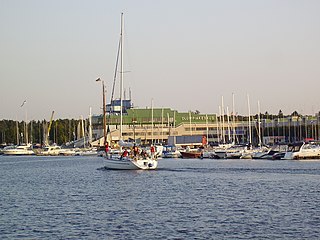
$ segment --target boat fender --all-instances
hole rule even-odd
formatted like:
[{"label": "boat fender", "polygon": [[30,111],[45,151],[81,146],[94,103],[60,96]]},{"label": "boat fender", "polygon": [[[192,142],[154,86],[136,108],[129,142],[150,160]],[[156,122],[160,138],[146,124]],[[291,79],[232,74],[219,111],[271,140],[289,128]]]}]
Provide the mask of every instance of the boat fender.
[{"label": "boat fender", "polygon": [[151,163],[149,163],[148,166],[150,168],[154,165]]}]

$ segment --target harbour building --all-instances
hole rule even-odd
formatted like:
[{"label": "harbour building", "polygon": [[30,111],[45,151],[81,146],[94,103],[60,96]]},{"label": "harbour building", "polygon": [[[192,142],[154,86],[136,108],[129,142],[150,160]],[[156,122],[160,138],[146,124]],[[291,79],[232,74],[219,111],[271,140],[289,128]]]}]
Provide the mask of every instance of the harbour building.
[{"label": "harbour building", "polygon": [[[108,142],[117,143],[120,139],[120,135],[124,141],[133,141],[147,145],[153,143],[170,144],[194,144],[201,143],[202,136],[207,136],[210,130],[212,133],[215,123],[217,122],[215,114],[202,114],[194,112],[180,112],[167,108],[126,108],[123,113],[122,130],[120,126],[121,121],[119,113],[107,114],[106,118],[108,133]],[[103,115],[101,115],[92,117],[93,134],[96,139],[100,139],[99,144],[100,146],[103,141]]]},{"label": "harbour building", "polygon": [[[272,144],[278,142],[290,142],[303,141],[307,139],[320,140],[320,122],[319,113],[314,116],[289,116],[283,117],[257,116],[250,116],[250,122],[248,116],[220,116],[216,114],[202,114],[196,111],[182,112],[168,108],[134,108],[130,100],[126,100],[122,107],[123,111],[122,118],[122,127],[120,127],[121,120],[120,113],[120,101],[116,100],[107,106],[108,112],[106,116],[107,130],[107,141],[112,144],[116,144],[120,139],[120,135],[124,141],[134,141],[142,145],[157,144],[182,145],[190,145],[199,146],[203,144],[204,137],[207,143],[211,144],[224,143],[247,143],[255,145],[264,144]],[[103,146],[103,115],[92,116],[93,136],[96,140],[92,145],[99,146]]]}]

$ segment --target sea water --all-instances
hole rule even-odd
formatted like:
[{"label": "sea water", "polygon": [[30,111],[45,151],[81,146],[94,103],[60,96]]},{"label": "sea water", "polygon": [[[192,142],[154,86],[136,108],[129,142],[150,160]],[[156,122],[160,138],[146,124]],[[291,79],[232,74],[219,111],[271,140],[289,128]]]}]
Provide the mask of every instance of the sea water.
[{"label": "sea water", "polygon": [[168,159],[159,160],[158,170],[149,171],[125,171],[107,170],[103,168],[103,159],[99,157],[22,157],[0,156],[0,239],[320,239],[320,161],[278,161],[256,160]]}]

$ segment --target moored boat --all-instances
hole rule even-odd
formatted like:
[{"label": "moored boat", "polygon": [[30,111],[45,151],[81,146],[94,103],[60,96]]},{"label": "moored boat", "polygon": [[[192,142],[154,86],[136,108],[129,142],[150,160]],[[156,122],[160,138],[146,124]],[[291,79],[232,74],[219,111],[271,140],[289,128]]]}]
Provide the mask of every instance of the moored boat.
[{"label": "moored boat", "polygon": [[188,148],[184,151],[180,151],[182,159],[183,158],[202,158],[202,149],[192,149]]},{"label": "moored boat", "polygon": [[2,151],[3,154],[6,155],[33,155],[35,154],[32,148],[32,146],[31,144],[27,144],[25,145],[11,146],[5,147]]},{"label": "moored boat", "polygon": [[253,159],[266,159],[277,160],[281,159],[281,155],[283,157],[285,152],[288,151],[288,144],[284,143],[278,143],[269,148],[265,148],[267,147],[262,148],[261,151],[256,152],[253,156]]},{"label": "moored boat", "polygon": [[287,160],[292,160],[311,159],[320,159],[320,142],[316,141],[312,141],[310,142],[303,142],[291,144],[288,146],[289,150],[287,151],[282,159]]},{"label": "moored boat", "polygon": [[57,156],[59,155],[61,151],[61,147],[59,146],[54,145],[52,146],[46,146],[41,149],[41,150],[39,149],[36,153],[36,155],[43,156]]},{"label": "moored boat", "polygon": [[89,148],[85,149],[78,149],[75,151],[75,155],[78,156],[98,156],[98,152],[97,148]]},{"label": "moored boat", "polygon": [[162,157],[165,158],[180,158],[181,156],[180,150],[179,152],[175,146],[164,145],[166,146],[163,146]]},{"label": "moored boat", "polygon": [[59,156],[57,155],[64,156],[72,156],[76,154],[76,152],[74,149],[68,148],[61,148],[61,147],[57,145],[53,145],[51,146],[45,146],[44,148],[36,150],[36,155],[43,156]]},{"label": "moored boat", "polygon": [[201,156],[201,152],[193,151],[189,151],[191,152],[181,152],[181,157],[184,158],[200,158]]}]

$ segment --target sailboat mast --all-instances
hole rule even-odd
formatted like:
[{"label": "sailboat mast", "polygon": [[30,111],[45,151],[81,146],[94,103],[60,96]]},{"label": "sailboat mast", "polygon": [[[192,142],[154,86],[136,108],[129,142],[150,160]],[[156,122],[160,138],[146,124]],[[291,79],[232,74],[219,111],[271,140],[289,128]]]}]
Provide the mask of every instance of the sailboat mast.
[{"label": "sailboat mast", "polygon": [[151,100],[151,116],[152,114],[151,119],[151,143],[152,145],[154,140],[153,137],[153,127],[154,123],[153,120],[154,122],[153,107],[153,97]]},{"label": "sailboat mast", "polygon": [[103,134],[104,140],[102,141],[104,141],[103,143],[104,145],[103,144],[104,148],[107,142],[106,135],[106,101],[105,90],[105,86],[104,81],[102,81],[103,97]]},{"label": "sailboat mast", "polygon": [[208,120],[208,116],[206,113],[206,136],[207,144],[209,141],[209,133]]},{"label": "sailboat mast", "polygon": [[176,141],[175,130],[175,126],[176,128],[175,123],[175,115],[176,111],[174,111],[173,116],[173,127],[174,141],[174,145],[176,145]]},{"label": "sailboat mast", "polygon": [[162,107],[161,118],[161,132],[162,140],[161,138],[162,142],[163,145],[164,136],[163,135],[163,126],[164,128],[163,124],[164,126],[163,119],[164,110]]},{"label": "sailboat mast", "polygon": [[248,109],[248,120],[249,136],[249,143],[251,148],[252,141],[251,126],[251,118],[250,114],[251,116],[250,108],[250,104],[249,95],[247,95]]},{"label": "sailboat mast", "polygon": [[[16,120],[16,141],[18,146],[20,144],[19,137],[19,125],[18,120]],[[15,118],[17,119],[17,117]]]},{"label": "sailboat mast", "polygon": [[91,146],[92,140],[92,109],[90,106],[89,111],[89,143]]},{"label": "sailboat mast", "polygon": [[83,140],[83,147],[85,147],[85,135],[84,120],[82,115],[80,116],[81,118],[81,132]]},{"label": "sailboat mast", "polygon": [[222,95],[221,99],[222,105],[221,107],[222,111],[222,132],[223,144],[227,143],[225,141],[225,127],[224,114],[225,116],[224,109],[224,100]]},{"label": "sailboat mast", "polygon": [[259,147],[263,146],[262,145],[261,132],[261,123],[260,114],[261,112],[260,107],[260,103],[258,100],[258,131],[259,139],[258,137],[259,141]]},{"label": "sailboat mast", "polygon": [[236,140],[236,136],[235,138],[236,134],[235,119],[235,106],[234,93],[232,93],[232,111],[233,115],[232,113],[233,120],[232,118],[233,124],[232,123],[233,127],[233,141],[235,144]]},{"label": "sailboat mast", "polygon": [[122,139],[122,135],[123,129],[122,127],[123,123],[123,51],[123,44],[124,40],[123,35],[123,28],[124,24],[123,13],[121,13],[121,27],[120,36],[121,44],[120,53],[121,57],[120,68],[120,139]]},{"label": "sailboat mast", "polygon": [[220,139],[222,136],[221,121],[222,121],[221,118],[221,106],[219,106],[219,117],[217,127],[217,133],[218,143],[221,143]]},{"label": "sailboat mast", "polygon": [[192,131],[191,118],[191,109],[189,112],[189,123],[190,131],[190,135],[193,135]]},{"label": "sailboat mast", "polygon": [[26,115],[25,128],[25,142],[28,146],[29,141],[28,140],[28,131],[27,116],[27,109],[25,115]]},{"label": "sailboat mast", "polygon": [[228,133],[228,143],[232,142],[231,141],[231,132],[230,125],[229,114],[229,110],[228,105],[226,109],[227,111],[227,119]]}]

